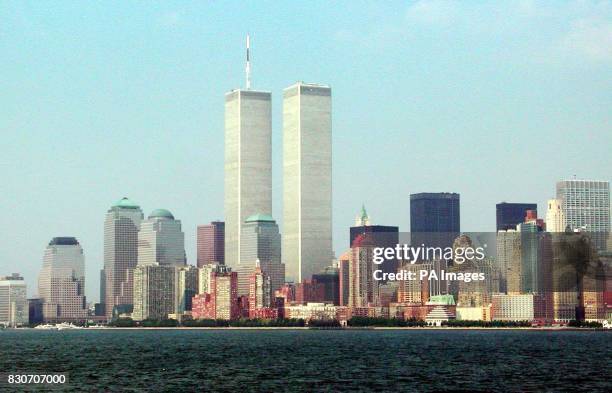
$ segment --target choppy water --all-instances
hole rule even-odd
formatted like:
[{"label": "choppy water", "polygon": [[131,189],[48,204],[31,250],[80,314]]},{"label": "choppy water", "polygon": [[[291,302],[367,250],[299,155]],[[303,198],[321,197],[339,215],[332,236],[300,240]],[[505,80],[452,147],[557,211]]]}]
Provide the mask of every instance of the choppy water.
[{"label": "choppy water", "polygon": [[10,331],[0,331],[0,370],[4,372],[69,372],[69,382],[63,389],[73,391],[109,391],[124,392],[155,391],[260,391],[265,392],[288,391],[458,391],[612,391],[612,334],[605,332],[581,332],[422,330],[332,331],[288,330],[194,330]]}]

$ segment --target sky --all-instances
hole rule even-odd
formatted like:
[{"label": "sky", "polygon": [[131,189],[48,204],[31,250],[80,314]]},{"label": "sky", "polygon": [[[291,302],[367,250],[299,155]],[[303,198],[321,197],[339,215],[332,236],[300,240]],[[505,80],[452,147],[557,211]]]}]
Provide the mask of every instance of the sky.
[{"label": "sky", "polygon": [[35,294],[44,249],[53,236],[76,236],[83,247],[86,260],[86,294],[89,301],[99,301],[99,271],[103,266],[103,224],[105,213],[113,203],[125,195],[141,205],[146,215],[155,208],[168,208],[183,224],[188,263],[195,264],[196,225],[223,218],[224,92],[244,85],[244,40],[250,32],[253,88],[273,92],[273,214],[282,226],[282,89],[298,81],[330,84],[333,98],[333,231],[335,252],[339,255],[348,247],[348,229],[364,203],[374,224],[398,225],[401,231],[409,231],[409,194],[419,192],[458,192],[461,196],[461,228],[465,231],[494,231],[496,202],[536,202],[543,217],[547,199],[555,196],[555,181],[568,178],[612,180],[612,1],[486,1],[290,2],[32,2],[0,1],[0,205],[4,209],[0,234],[0,275],[19,272],[27,279],[29,296]]}]

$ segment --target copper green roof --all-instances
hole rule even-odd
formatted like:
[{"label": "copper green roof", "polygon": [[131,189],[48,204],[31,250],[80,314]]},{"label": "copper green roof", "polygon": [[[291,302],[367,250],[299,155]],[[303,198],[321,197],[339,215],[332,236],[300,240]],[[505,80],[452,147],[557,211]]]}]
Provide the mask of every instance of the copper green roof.
[{"label": "copper green roof", "polygon": [[113,206],[113,207],[117,207],[129,209],[138,209],[141,207],[126,197],[123,197],[122,199],[116,202]]},{"label": "copper green roof", "polygon": [[437,295],[431,296],[428,302],[429,304],[436,305],[455,305],[454,297],[450,294],[445,294],[447,295]]},{"label": "copper green roof", "polygon": [[154,218],[159,218],[174,219],[174,217],[171,212],[165,209],[154,209],[156,210],[152,211],[148,217],[149,219]]},{"label": "copper green roof", "polygon": [[245,221],[246,222],[262,222],[260,221],[268,222],[272,222],[276,221],[272,218],[272,216],[265,214],[256,214],[248,217]]}]

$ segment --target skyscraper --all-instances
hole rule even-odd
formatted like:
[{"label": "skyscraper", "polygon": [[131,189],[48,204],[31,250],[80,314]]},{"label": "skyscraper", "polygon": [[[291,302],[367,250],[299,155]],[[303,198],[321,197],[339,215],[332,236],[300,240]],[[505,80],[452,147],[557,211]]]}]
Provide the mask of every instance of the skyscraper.
[{"label": "skyscraper", "polygon": [[201,267],[205,264],[216,262],[221,264],[225,264],[225,241],[225,223],[221,221],[214,221],[206,225],[199,225],[197,228],[197,266]]},{"label": "skyscraper", "polygon": [[546,230],[552,233],[565,232],[565,217],[562,209],[562,205],[560,200],[556,199],[549,199],[548,202],[548,207],[546,215]]},{"label": "skyscraper", "polygon": [[225,259],[226,265],[236,267],[240,261],[241,239],[241,229],[245,219],[254,214],[272,214],[271,132],[271,94],[268,92],[238,89],[225,94],[225,162],[224,166],[225,176]]},{"label": "skyscraper", "polygon": [[[138,264],[134,270],[134,300],[133,319],[140,320],[149,318],[158,319],[165,319],[170,314],[177,312],[178,302],[177,290],[178,270],[186,267],[186,262],[184,246],[184,234],[181,229],[181,221],[176,219],[167,209],[155,209],[142,224],[138,236]],[[189,286],[195,288],[195,284]]]},{"label": "skyscraper", "polygon": [[81,321],[87,318],[87,311],[85,293],[85,270],[83,249],[75,237],[55,237],[49,243],[45,250],[42,269],[39,275],[38,292],[43,301],[43,317],[45,321]]},{"label": "skyscraper", "polygon": [[107,318],[111,318],[116,307],[131,309],[133,302],[133,282],[132,271],[138,262],[138,233],[143,216],[142,211],[138,205],[124,197],[112,206],[106,214],[104,225],[104,250],[105,298],[100,300],[105,304],[105,311]]},{"label": "skyscraper", "polygon": [[459,236],[460,228],[460,196],[456,193],[418,193],[410,195],[410,221],[411,241],[414,246],[419,246],[424,243],[426,247],[451,247],[455,238]]},{"label": "skyscraper", "polygon": [[373,278],[373,271],[377,268],[373,261],[373,245],[369,235],[359,235],[353,243],[350,251],[349,268],[349,291],[348,306],[353,308],[358,307],[377,306],[379,301],[379,282]]},{"label": "skyscraper", "polygon": [[524,222],[527,210],[531,210],[537,212],[537,203],[512,203],[502,202],[497,204],[496,205],[496,230],[516,229],[517,224]]},{"label": "skyscraper", "polygon": [[180,267],[186,265],[186,259],[184,245],[184,234],[181,228],[181,221],[175,219],[171,212],[165,209],[156,209],[148,216],[148,220],[142,221],[138,235],[138,265],[148,265],[156,263],[160,265]]},{"label": "skyscraper", "polygon": [[560,200],[562,209],[565,218],[565,225],[575,230],[583,228],[588,232],[590,232],[593,240],[598,250],[605,250],[607,241],[610,231],[610,190],[608,181],[580,180],[564,180],[557,182],[556,188],[556,198]]},{"label": "skyscraper", "polygon": [[0,277],[0,325],[12,327],[27,325],[29,321],[29,311],[27,299],[27,288],[24,279],[18,273],[14,273],[10,276]]},{"label": "skyscraper", "polygon": [[332,198],[331,89],[327,86],[299,82],[285,89],[283,93],[283,188],[283,261],[287,269],[287,276],[298,282],[309,278],[330,264],[333,258],[332,245]]},{"label": "skyscraper", "polygon": [[285,267],[281,262],[281,236],[276,222],[271,216],[263,214],[256,214],[247,218],[242,228],[241,241],[241,259],[239,264],[235,270],[238,275],[238,296],[248,296],[249,292],[249,279],[258,263],[263,273],[270,277],[270,288],[271,294],[282,286],[285,280]]}]

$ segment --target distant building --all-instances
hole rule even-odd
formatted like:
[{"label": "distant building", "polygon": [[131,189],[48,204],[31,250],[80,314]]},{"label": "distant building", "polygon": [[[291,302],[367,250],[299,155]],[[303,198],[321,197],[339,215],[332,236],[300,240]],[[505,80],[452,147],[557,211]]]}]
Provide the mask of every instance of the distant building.
[{"label": "distant building", "polygon": [[229,320],[238,318],[240,314],[238,302],[237,283],[237,272],[232,272],[230,268],[223,265],[219,265],[217,270],[211,272],[209,287],[210,292],[196,295],[193,299],[192,304],[192,317],[195,319],[220,319]]},{"label": "distant building", "polygon": [[562,208],[562,204],[560,200],[556,199],[549,199],[548,202],[548,207],[546,215],[546,229],[548,232],[555,233],[564,232],[566,224],[565,216]]},{"label": "distant building", "polygon": [[573,230],[584,228],[588,232],[590,232],[598,250],[606,250],[608,237],[610,232],[610,189],[608,181],[577,180],[565,180],[557,182],[556,188],[556,199],[560,200],[565,222],[564,226],[568,226]]},{"label": "distant building", "polygon": [[176,287],[177,303],[175,308],[177,314],[183,314],[188,311],[191,311],[192,307],[192,297],[198,294],[199,286],[199,270],[194,266],[188,265],[186,266],[177,268],[176,277],[177,278]]},{"label": "distant building", "polygon": [[429,299],[429,292],[430,280],[422,280],[418,279],[421,270],[431,270],[433,266],[429,263],[419,263],[413,264],[409,263],[405,263],[398,269],[408,272],[412,272],[417,279],[413,280],[398,280],[397,301],[398,303],[409,304],[416,304],[421,305],[426,303]]},{"label": "distant building", "polygon": [[312,276],[312,281],[316,282],[323,287],[323,301],[332,303],[335,305],[339,305],[339,269],[332,267],[327,267],[322,271]]},{"label": "distant building", "polygon": [[27,300],[28,304],[29,324],[37,324],[42,323],[44,319],[43,314],[43,305],[44,301],[40,298],[32,298]]},{"label": "distant building", "polygon": [[241,259],[235,270],[238,275],[238,292],[239,296],[248,296],[249,292],[249,278],[255,269],[256,262],[258,263],[265,274],[270,277],[270,295],[284,284],[285,278],[285,268],[281,261],[281,236],[276,222],[271,216],[264,214],[256,214],[247,218],[242,226],[241,243]]},{"label": "distant building", "polygon": [[374,265],[373,260],[373,246],[368,235],[360,235],[353,243],[350,253],[349,266],[349,293],[348,306],[352,308],[360,307],[375,306],[379,305],[379,293],[378,286],[381,283],[373,278]]},{"label": "distant building", "polygon": [[537,216],[537,203],[513,203],[501,202],[496,205],[496,230],[498,231],[502,230],[515,229],[517,225],[525,221],[525,218],[527,210],[535,211]]},{"label": "distant building", "polygon": [[[370,218],[366,211],[365,206],[362,206],[361,214],[357,216],[355,226],[350,228],[350,238],[349,247],[353,244],[354,240],[361,234],[367,234],[374,247],[381,247],[385,248],[389,247],[394,248],[399,242],[399,228],[395,226],[372,225]],[[380,269],[387,273],[396,272],[397,270],[397,261],[394,259],[388,259],[380,265]]]},{"label": "distant building", "polygon": [[459,236],[460,230],[460,196],[456,193],[418,193],[410,195],[410,220],[411,242],[413,246],[419,246],[423,244],[427,247],[451,247],[455,238]]},{"label": "distant building", "polygon": [[295,285],[295,301],[299,303],[314,302],[323,302],[325,295],[325,288],[323,284],[318,282],[315,280],[303,280],[303,281]]},{"label": "distant building", "polygon": [[337,307],[332,304],[311,302],[304,304],[296,304],[286,305],[284,309],[285,318],[296,319],[302,319],[306,321],[317,320],[332,320],[336,319],[337,311]]},{"label": "distant building", "polygon": [[133,280],[132,271],[137,264],[138,256],[138,233],[143,216],[142,210],[136,203],[124,197],[112,206],[107,212],[104,223],[104,267],[103,271],[105,275],[104,298],[99,299],[101,303],[105,303],[105,313],[108,319],[111,319],[116,308],[125,309],[132,308],[133,291]]},{"label": "distant building", "polygon": [[81,321],[86,319],[88,314],[85,295],[85,267],[83,249],[75,237],[55,237],[49,243],[44,253],[43,266],[39,275],[38,292],[40,297],[44,299],[43,308],[44,321],[52,322],[65,321]]},{"label": "distant building", "polygon": [[11,276],[0,277],[0,325],[11,327],[23,326],[29,324],[29,314],[27,298],[27,287],[23,278],[17,273],[13,273]]},{"label": "distant building", "polygon": [[165,209],[156,209],[150,214],[146,220],[141,223],[138,235],[138,265],[147,265],[156,263],[162,266],[172,266],[181,267],[186,265],[186,260],[184,242],[184,234],[181,228],[181,221],[175,219],[171,212]]},{"label": "distant building", "polygon": [[247,217],[259,213],[272,215],[272,174],[271,137],[272,133],[271,120],[271,93],[262,91],[236,89],[225,94],[225,162],[224,166],[225,176],[225,195],[224,199],[225,211],[225,263],[234,269],[242,261],[241,254],[241,238],[242,227]]},{"label": "distant building", "polygon": [[105,310],[106,292],[106,274],[104,269],[100,269],[100,301],[97,309],[96,316],[105,316],[106,314]]},{"label": "distant building", "polygon": [[254,271],[249,278],[249,318],[255,318],[262,315],[259,310],[271,307],[271,302],[270,279],[262,270],[260,266],[257,264]]},{"label": "distant building", "polygon": [[498,321],[533,321],[536,317],[536,302],[534,302],[535,294],[494,294],[492,297],[492,319]]},{"label": "distant building", "polygon": [[197,228],[197,266],[202,267],[203,265],[215,262],[221,264],[225,264],[225,223],[221,221],[214,221],[206,225],[199,225]]},{"label": "distant building", "polygon": [[176,311],[176,267],[171,265],[161,265],[156,263],[138,265],[133,272],[134,277],[133,304],[132,320],[141,321],[147,319],[153,319],[160,320],[167,319],[169,314],[174,314]]},{"label": "distant building", "polygon": [[283,261],[287,269],[287,276],[296,282],[300,282],[318,272],[330,264],[333,258],[332,241],[332,105],[331,89],[329,86],[299,82],[283,90]]},{"label": "distant building", "polygon": [[349,272],[350,254],[350,250],[341,255],[338,260],[339,290],[339,305],[344,306],[348,305],[349,298],[350,276]]}]

